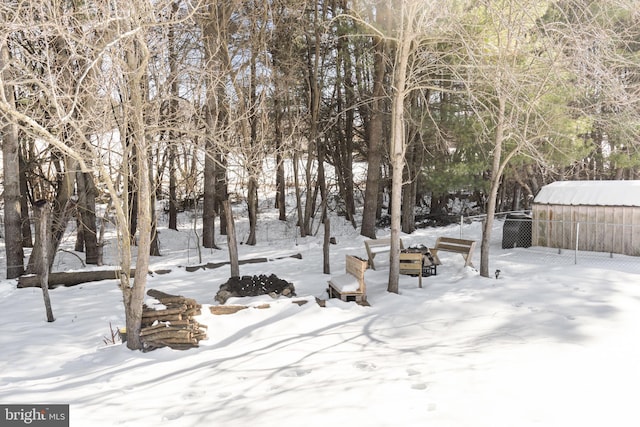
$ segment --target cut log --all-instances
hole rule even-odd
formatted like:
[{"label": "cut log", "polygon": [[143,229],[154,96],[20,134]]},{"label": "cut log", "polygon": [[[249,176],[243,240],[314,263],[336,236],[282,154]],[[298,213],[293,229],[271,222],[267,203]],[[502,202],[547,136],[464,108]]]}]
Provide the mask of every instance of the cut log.
[{"label": "cut log", "polygon": [[178,295],[174,295],[170,294],[154,289],[150,289],[147,291],[147,295],[148,295],[159,300],[168,299],[166,300],[171,300],[175,299],[178,300],[182,300],[184,297]]},{"label": "cut log", "polygon": [[146,351],[150,351],[158,348],[165,347],[170,347],[171,349],[178,350],[188,350],[193,348],[197,348],[199,347],[196,342],[196,344],[189,344],[173,343],[169,343],[162,342],[158,343],[152,343],[152,345],[148,344],[147,343],[148,347],[144,350]]},{"label": "cut log", "polygon": [[149,322],[153,323],[153,321],[162,321],[169,322],[179,320],[183,320],[183,319],[181,314],[174,314],[156,315],[148,314],[145,312],[143,312],[143,322]]},{"label": "cut log", "polygon": [[191,319],[185,319],[181,320],[178,320],[167,323],[167,325],[169,325],[177,327],[188,327],[194,324],[195,321]]},{"label": "cut log", "polygon": [[162,340],[168,338],[192,339],[193,333],[185,329],[176,329],[171,330],[165,330],[153,331],[149,334],[144,336],[144,341],[157,341]]},{"label": "cut log", "polygon": [[183,331],[191,332],[193,333],[194,331],[187,329],[179,327],[175,327],[167,326],[167,324],[161,324],[153,326],[147,327],[141,329],[140,334],[141,337],[145,337],[156,334],[161,333],[169,333]]},{"label": "cut log", "polygon": [[196,339],[189,337],[181,338],[183,337],[177,337],[157,338],[147,337],[144,342],[150,345],[158,347],[160,343],[165,345],[172,344],[198,344],[198,341]]},{"label": "cut log", "polygon": [[232,306],[219,305],[217,306],[210,306],[210,310],[212,314],[217,315],[222,315],[233,314],[241,310],[247,309],[249,307],[245,306],[236,305]]},{"label": "cut log", "polygon": [[193,308],[189,309],[186,309],[183,313],[188,316],[196,316],[201,315],[201,309],[199,308]]},{"label": "cut log", "polygon": [[141,328],[140,335],[142,336],[147,335],[153,332],[154,331],[166,329],[169,325],[165,323],[162,323],[155,325]]},{"label": "cut log", "polygon": [[168,309],[152,310],[147,310],[143,311],[142,317],[155,317],[167,315],[179,314],[183,314],[187,310],[186,306],[183,306],[175,308]]}]

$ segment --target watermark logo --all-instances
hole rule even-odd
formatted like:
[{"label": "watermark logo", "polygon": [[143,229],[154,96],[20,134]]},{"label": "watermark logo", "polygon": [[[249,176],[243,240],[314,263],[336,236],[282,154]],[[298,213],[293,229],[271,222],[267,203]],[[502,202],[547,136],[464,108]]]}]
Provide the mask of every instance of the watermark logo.
[{"label": "watermark logo", "polygon": [[69,427],[69,405],[54,404],[50,405],[40,404],[35,405],[29,404],[24,405],[0,405],[0,427],[26,426],[45,427]]}]

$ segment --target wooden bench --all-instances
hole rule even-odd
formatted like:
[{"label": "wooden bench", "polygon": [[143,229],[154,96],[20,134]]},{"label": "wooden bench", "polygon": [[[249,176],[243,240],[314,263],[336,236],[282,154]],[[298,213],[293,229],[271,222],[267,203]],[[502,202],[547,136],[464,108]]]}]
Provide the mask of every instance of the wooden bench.
[{"label": "wooden bench", "polygon": [[[377,254],[384,253],[390,254],[390,250],[391,238],[384,238],[382,239],[375,239],[365,240],[364,242],[368,257],[368,263],[370,268],[376,270],[375,264],[374,260]],[[400,238],[400,250],[404,249],[403,243]]]},{"label": "wooden bench", "polygon": [[441,263],[438,256],[438,251],[443,251],[459,253],[462,255],[465,261],[465,267],[469,266],[473,267],[472,260],[471,260],[476,241],[455,238],[443,237],[438,237],[435,247],[429,249],[434,259],[435,264],[440,265]]},{"label": "wooden bench", "polygon": [[400,274],[410,275],[418,277],[419,283],[419,287],[422,288],[422,278],[423,262],[424,254],[417,252],[401,252],[399,256],[400,270]]},{"label": "wooden bench", "polygon": [[346,259],[345,274],[331,278],[328,282],[329,286],[327,290],[330,299],[336,297],[344,301],[353,301],[360,304],[366,304],[366,285],[364,279],[364,274],[368,266],[368,261],[352,255],[346,255]]}]

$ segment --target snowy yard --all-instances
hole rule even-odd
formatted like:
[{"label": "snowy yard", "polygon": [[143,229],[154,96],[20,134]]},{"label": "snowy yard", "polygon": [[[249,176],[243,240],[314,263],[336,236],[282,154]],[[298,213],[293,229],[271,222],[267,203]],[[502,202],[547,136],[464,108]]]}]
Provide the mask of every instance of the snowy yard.
[{"label": "snowy yard", "polygon": [[[17,289],[14,281],[0,281],[0,318],[6,330],[0,335],[0,403],[70,403],[71,426],[308,426],[450,426],[454,427],[593,426],[640,426],[635,392],[640,382],[640,274],[612,269],[608,258],[591,265],[553,264],[533,248],[505,250],[493,245],[490,270],[500,269],[500,278],[481,278],[475,270],[464,267],[461,255],[442,253],[437,276],[425,278],[421,290],[415,277],[401,276],[399,295],[386,293],[387,270],[365,272],[370,308],[331,299],[322,309],[314,298],[326,298],[327,275],[322,274],[322,236],[302,239],[276,232],[278,225],[263,215],[257,247],[240,245],[240,258],[288,256],[299,252],[303,259],[284,259],[241,266],[241,275],[274,274],[295,284],[297,299],[310,301],[300,307],[287,298],[254,297],[228,303],[271,304],[269,309],[250,308],[231,315],[212,315],[209,310],[219,286],[228,279],[229,267],[186,273],[184,265],[199,263],[188,225],[180,232],[161,229],[162,257],[153,258],[151,269],[172,269],[171,273],[149,277],[148,287],[196,299],[204,308],[198,320],[208,326],[208,338],[196,349],[178,351],[165,348],[146,353],[129,351],[123,344],[105,345],[102,338],[109,334],[109,325],[125,326],[121,295],[115,281],[94,282],[50,291],[56,322],[46,323],[41,289]],[[333,275],[344,273],[344,254],[365,255],[364,238],[335,218],[332,222],[338,244],[331,247]],[[402,237],[406,244],[434,244],[436,237],[452,230],[429,228]],[[78,268],[77,259],[67,255],[54,266],[58,270]],[[227,251],[205,251],[203,262],[227,260]],[[479,225],[471,224],[465,237],[479,238]],[[479,248],[473,263],[479,266]]]}]

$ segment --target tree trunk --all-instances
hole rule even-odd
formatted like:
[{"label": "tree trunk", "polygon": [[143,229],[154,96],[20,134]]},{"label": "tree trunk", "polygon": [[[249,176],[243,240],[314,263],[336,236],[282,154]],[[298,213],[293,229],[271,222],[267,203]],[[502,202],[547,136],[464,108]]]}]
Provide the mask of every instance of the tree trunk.
[{"label": "tree trunk", "polygon": [[405,38],[413,33],[412,26],[412,21],[404,16],[405,5],[403,1],[399,10],[400,27],[397,40],[393,76],[393,82],[391,136],[390,156],[392,172],[391,207],[391,226],[390,261],[388,291],[397,294],[399,290],[399,268],[402,182],[406,148],[404,114],[404,104],[406,96],[406,76],[411,49],[411,41]]},{"label": "tree trunk", "polygon": [[324,167],[325,157],[325,150],[324,145],[320,144],[318,147],[318,182],[321,196],[322,214],[322,221],[324,225],[323,254],[323,270],[324,274],[330,274],[330,221],[328,216],[327,205],[328,202]]},{"label": "tree trunk", "polygon": [[149,256],[161,256],[157,227],[157,218],[155,206],[156,206],[156,194],[157,194],[155,186],[153,184],[155,181],[153,175],[153,169],[151,159],[149,159],[149,165],[148,169],[149,175],[149,183],[150,187],[149,198],[150,205],[149,210],[151,224],[150,231],[150,237]]},{"label": "tree trunk", "polygon": [[49,273],[47,249],[49,245],[49,227],[48,222],[50,214],[49,204],[45,201],[43,201],[35,206],[35,210],[36,222],[41,242],[40,249],[42,252],[41,257],[42,261],[41,266],[41,271],[39,271],[40,283],[42,289],[47,319],[48,322],[53,322],[55,319],[53,315],[49,292],[48,279]]},{"label": "tree trunk", "polygon": [[178,204],[177,195],[176,165],[175,167],[176,160],[176,148],[174,143],[170,141],[167,149],[168,151],[169,179],[169,220],[168,229],[177,230],[177,202]]},{"label": "tree trunk", "polygon": [[[283,149],[282,122],[282,113],[280,110],[280,102],[277,94],[274,103],[274,112],[275,116],[274,125],[276,157],[276,193],[275,206],[279,212],[279,221],[286,221],[286,188],[284,162],[284,158],[282,153]],[[275,86],[278,86],[277,81]]]},{"label": "tree trunk", "polygon": [[[168,131],[169,139],[168,143],[169,185],[169,221],[168,228],[172,230],[178,230],[177,222],[178,206],[177,194],[176,157],[178,135],[178,99],[180,95],[178,82],[176,38],[174,34],[174,25],[168,25],[167,44],[169,73],[168,77],[169,85],[168,122],[172,128]],[[172,0],[171,5],[171,19],[175,19],[178,6],[176,2]]]},{"label": "tree trunk", "polygon": [[414,141],[407,151],[406,162],[404,173],[404,181],[405,183],[402,188],[402,215],[401,228],[404,233],[411,234],[415,229],[415,217],[416,195],[417,179],[416,174],[418,169],[417,160],[417,145]]},{"label": "tree trunk", "polygon": [[301,222],[301,238],[312,234],[312,223],[311,219],[314,213],[315,195],[312,193],[315,191],[312,178],[312,168],[317,151],[319,142],[318,126],[320,111],[320,87],[319,80],[321,49],[321,27],[319,13],[319,5],[316,3],[314,7],[313,37],[307,35],[307,78],[309,94],[308,108],[309,114],[309,124],[308,145],[305,172],[306,184],[306,194],[304,216]]},{"label": "tree trunk", "polygon": [[215,171],[215,176],[216,210],[219,214],[220,235],[227,235],[227,229],[228,221],[226,217],[225,218],[226,213],[223,206],[224,201],[228,199],[227,165],[225,156],[221,153],[216,154]]},{"label": "tree trunk", "polygon": [[296,150],[293,155],[293,171],[296,203],[297,221],[297,225],[300,230],[300,236],[305,237],[306,235],[304,231],[303,222],[303,209],[302,198],[299,179],[299,156]]},{"label": "tree trunk", "polygon": [[258,185],[257,174],[260,169],[259,161],[261,157],[258,153],[257,129],[258,121],[258,107],[256,67],[256,53],[252,52],[251,56],[250,71],[251,78],[250,81],[250,105],[248,109],[249,113],[249,125],[250,131],[248,172],[249,178],[247,189],[247,202],[249,225],[249,234],[246,243],[248,245],[256,245],[256,234],[258,215]]},{"label": "tree trunk", "polygon": [[223,203],[223,208],[227,222],[227,239],[230,263],[230,271],[231,277],[240,277],[239,265],[239,261],[237,243],[233,213],[231,207],[230,200],[227,198]]},{"label": "tree trunk", "polygon": [[366,185],[361,230],[361,235],[374,239],[376,236],[376,221],[379,204],[382,153],[383,127],[384,116],[382,110],[384,90],[385,67],[384,60],[384,41],[380,38],[374,37],[374,71],[373,94],[370,122],[368,128],[368,164]]},{"label": "tree trunk", "polygon": [[207,136],[205,144],[205,153],[203,177],[204,194],[203,205],[203,224],[202,237],[203,247],[207,248],[218,249],[215,240],[215,219],[216,215],[215,208],[215,165],[213,149],[213,142],[211,138]]},{"label": "tree trunk", "polygon": [[[65,158],[63,170],[59,172],[60,177],[58,182],[58,186],[56,198],[53,203],[51,218],[49,225],[50,238],[47,250],[47,257],[48,267],[50,270],[55,259],[55,255],[65,232],[72,213],[74,210],[75,203],[71,198],[73,191],[75,180],[75,171],[79,164],[73,159]],[[41,247],[42,241],[36,233],[36,240],[27,267],[27,273],[32,274],[38,274],[43,263]]]},{"label": "tree trunk", "polygon": [[205,63],[207,67],[206,76],[205,122],[207,131],[204,140],[203,200],[202,235],[203,248],[218,249],[215,240],[215,221],[217,205],[216,200],[216,145],[214,135],[218,130],[218,110],[216,93],[218,80],[215,66],[219,40],[216,34],[215,27],[216,17],[215,10],[211,3],[209,13],[201,25],[202,30],[204,55]]},{"label": "tree trunk", "polygon": [[248,245],[256,245],[256,232],[257,226],[258,204],[258,188],[257,181],[252,171],[252,176],[249,178],[247,200],[249,223],[249,234],[246,243]]},{"label": "tree trunk", "polygon": [[137,169],[138,175],[134,177],[137,184],[138,214],[138,248],[133,286],[129,291],[128,305],[126,309],[129,314],[127,318],[127,332],[131,331],[134,335],[133,342],[129,343],[130,334],[127,334],[127,344],[130,349],[139,349],[143,347],[140,338],[140,334],[143,304],[149,266],[151,237],[151,194],[149,176],[149,166],[144,134],[144,129],[139,122],[139,132],[135,138],[138,145],[137,154]]},{"label": "tree trunk", "polygon": [[[355,98],[352,56],[344,32],[341,26],[338,31],[337,52],[338,62],[337,67],[338,80],[343,89],[337,89],[336,99],[339,131],[337,133],[336,148],[333,162],[336,168],[336,176],[342,198],[345,204],[345,218],[351,222],[355,229],[355,207],[353,177],[354,124],[355,110]],[[342,3],[341,8],[347,11],[347,5]]]},{"label": "tree trunk", "polygon": [[84,252],[84,229],[82,224],[82,220],[78,211],[76,213],[76,240],[74,248],[74,252]]},{"label": "tree trunk", "polygon": [[498,99],[498,114],[495,132],[495,140],[494,142],[489,194],[487,202],[486,217],[482,229],[481,252],[480,275],[484,277],[489,277],[489,262],[491,233],[495,215],[496,205],[499,186],[503,167],[501,165],[505,125],[505,113],[506,105],[505,101],[502,97]]},{"label": "tree trunk", "polygon": [[[146,71],[149,58],[149,53],[144,34],[137,33],[123,54],[127,69],[126,91],[128,98],[124,110],[126,135],[125,140],[130,150],[129,164],[132,166],[128,190],[133,194],[132,203],[129,207],[130,223],[130,233],[138,230],[139,236],[134,279],[131,284],[130,275],[130,247],[121,241],[121,283],[125,312],[127,336],[127,348],[134,350],[144,349],[140,335],[144,297],[150,256],[151,230],[151,211],[149,159],[149,148],[145,131],[145,103],[148,90],[146,83]],[[133,240],[134,235],[121,236]]]},{"label": "tree trunk", "polygon": [[95,208],[95,196],[96,192],[92,174],[77,171],[76,179],[78,194],[77,212],[79,224],[79,229],[82,235],[82,243],[85,253],[85,262],[88,264],[97,264],[98,253],[97,252],[97,234]]},{"label": "tree trunk", "polygon": [[[131,154],[130,158],[131,164],[130,178],[128,182],[129,218],[129,236],[131,240],[131,244],[135,246],[136,244],[136,235],[138,227],[138,197],[137,190],[135,187],[135,183],[131,180],[138,175],[137,162],[137,148],[135,142],[131,140],[131,135],[127,135],[127,144],[130,148]],[[132,129],[130,132],[133,133]]]},{"label": "tree trunk", "polygon": [[[21,204],[22,196],[20,192],[20,164],[18,130],[16,123],[7,118],[3,121],[2,136],[3,172],[4,181],[3,185],[4,205],[4,233],[6,261],[6,279],[13,279],[19,277],[24,271],[24,258],[22,228],[22,214]],[[10,59],[9,48],[3,43],[0,47],[0,72],[4,72]],[[14,105],[14,90],[12,86],[8,85],[3,88],[8,103]]]},{"label": "tree trunk", "polygon": [[[24,160],[24,151],[19,156],[20,191],[21,197],[20,196],[21,216],[22,246],[30,248],[33,247],[33,241],[29,213],[29,187],[27,181],[27,166]],[[6,179],[5,181],[5,192],[6,190]]]}]

